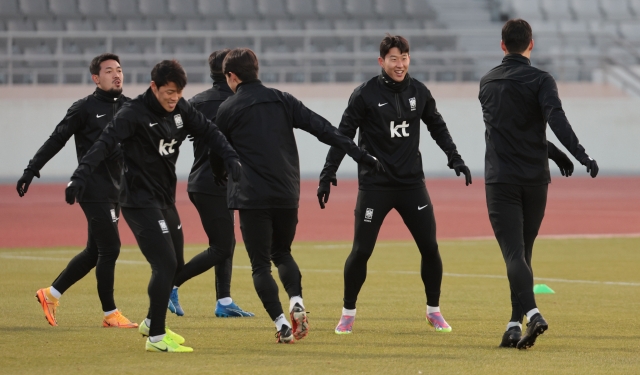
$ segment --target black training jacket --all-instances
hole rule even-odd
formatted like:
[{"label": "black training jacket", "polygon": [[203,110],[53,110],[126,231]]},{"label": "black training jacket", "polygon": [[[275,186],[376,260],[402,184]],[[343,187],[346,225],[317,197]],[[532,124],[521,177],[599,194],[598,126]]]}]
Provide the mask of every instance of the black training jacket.
[{"label": "black training jacket", "polygon": [[[26,168],[32,170],[39,178],[39,172],[49,160],[55,156],[65,145],[72,135],[75,139],[77,157],[79,162],[99,137],[103,130],[112,119],[121,106],[130,99],[120,94],[116,96],[97,88],[92,94],[75,102],[68,110],[64,118],[57,126],[49,138],[36,153]],[[97,165],[96,170],[86,181],[86,189],[82,197],[77,200],[81,202],[109,202],[114,203],[118,202],[122,168],[122,154],[119,148],[115,148],[113,153],[106,157],[103,163]]]},{"label": "black training jacket", "polygon": [[310,133],[323,143],[339,147],[359,162],[365,153],[326,120],[306,107],[292,95],[262,85],[259,80],[245,81],[239,85],[235,94],[221,104],[217,114],[217,124],[239,154],[243,175],[238,184],[229,179],[227,183],[229,209],[298,208],[300,192],[299,156],[293,129],[298,128]]},{"label": "black training jacket", "polygon": [[[387,173],[373,175],[367,165],[358,165],[359,189],[364,190],[402,190],[424,186],[424,176],[421,154],[419,150],[421,120],[424,121],[431,136],[445,153],[450,168],[463,163],[445,123],[436,106],[435,100],[425,85],[407,75],[402,83],[393,81],[383,72],[378,76],[373,78],[356,88],[350,98],[339,127],[342,133],[353,139],[359,129],[358,144],[381,162]],[[337,170],[344,156],[344,151],[332,147],[327,154],[325,166],[320,176],[321,181],[335,178]]]},{"label": "black training jacket", "polygon": [[71,179],[86,179],[109,153],[120,143],[124,154],[124,179],[120,202],[123,207],[166,209],[175,204],[176,181],[175,164],[179,154],[179,147],[188,134],[205,139],[211,149],[224,159],[237,158],[236,153],[216,126],[207,119],[183,98],[178,103],[174,111],[170,113],[165,111],[157,100],[150,88],[146,92],[123,105],[114,118],[82,160]]},{"label": "black training jacket", "polygon": [[531,66],[529,59],[519,54],[507,54],[501,64],[491,70],[481,79],[479,97],[483,112],[483,117],[486,127],[485,184],[504,183],[533,186],[550,183],[546,129],[547,123],[560,141],[578,161],[583,162],[588,157],[571,127],[562,108],[555,80],[550,74]]},{"label": "black training jacket", "polygon": [[[227,186],[219,186],[215,184],[213,174],[209,160],[209,147],[203,139],[194,140],[193,146],[194,152],[194,162],[188,180],[187,191],[193,193],[202,193],[217,196],[227,196]],[[214,81],[213,87],[194,96],[188,101],[207,118],[216,123],[216,114],[221,103],[233,94],[226,81]]]}]

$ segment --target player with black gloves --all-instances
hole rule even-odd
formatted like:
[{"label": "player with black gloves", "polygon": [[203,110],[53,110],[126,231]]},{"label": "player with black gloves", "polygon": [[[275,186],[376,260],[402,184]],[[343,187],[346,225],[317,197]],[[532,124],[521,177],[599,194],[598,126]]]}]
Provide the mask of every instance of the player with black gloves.
[{"label": "player with black gloves", "polygon": [[[121,245],[118,229],[120,210],[118,202],[122,168],[122,153],[118,147],[96,168],[95,173],[86,181],[87,193],[79,201],[88,223],[88,238],[86,248],[74,257],[49,288],[42,288],[37,291],[36,296],[50,325],[57,326],[56,312],[60,297],[69,288],[86,275],[95,267],[98,294],[104,312],[103,327],[136,328],[137,324],[124,317],[117,308],[114,299],[114,272]],[[39,177],[41,168],[62,149],[70,138],[74,135],[78,162],[84,156],[119,109],[129,98],[122,95],[123,83],[123,75],[118,56],[110,53],[106,53],[95,57],[90,64],[89,70],[96,87],[94,93],[74,103],[49,138],[30,161],[17,185],[18,194],[22,197],[26,194],[34,176]]]},{"label": "player with black gloves", "polygon": [[[266,87],[258,80],[258,59],[250,49],[235,49],[228,54],[223,63],[223,70],[230,88],[236,93],[220,105],[215,121],[237,151],[243,166],[242,176],[239,181],[228,181],[228,208],[239,210],[240,225],[246,249],[250,258],[255,288],[265,308],[276,326],[276,342],[287,343],[304,338],[308,333],[309,326],[302,298],[301,273],[291,253],[291,247],[297,225],[300,189],[299,157],[293,129],[298,128],[308,132],[324,143],[338,147],[360,163],[367,164],[370,171],[383,169],[377,159],[355,145],[352,140],[342,134],[326,120],[310,110],[290,94]],[[278,294],[278,287],[271,274],[271,261],[276,265],[280,278],[289,297],[289,309],[292,327],[284,315]],[[213,171],[218,175],[214,160]]]},{"label": "player with black gloves", "polygon": [[[597,163],[586,154],[584,147],[580,144],[563,111],[555,81],[550,74],[531,66],[530,57],[534,44],[530,25],[525,20],[517,19],[506,22],[502,29],[501,47],[505,55],[501,64],[491,70],[481,79],[479,96],[486,128],[485,183],[487,205],[491,224],[505,260],[511,292],[512,315],[499,346],[525,349],[533,346],[538,336],[548,329],[548,324],[538,310],[533,291],[533,275],[531,263],[533,245],[544,216],[550,179],[549,159],[555,160],[563,176],[570,176],[573,172],[573,164],[564,153],[546,139],[546,127],[547,123],[560,141],[581,164],[585,165],[591,176],[595,178],[599,170]],[[522,334],[522,323],[525,314],[528,321],[526,332]]]},{"label": "player with black gloves", "polygon": [[[338,129],[352,139],[359,128],[359,145],[379,159],[387,173],[375,174],[360,164],[358,173],[359,189],[355,212],[355,230],[353,248],[346,261],[344,273],[344,303],[341,318],[335,330],[337,334],[351,334],[356,314],[356,300],[366,278],[368,261],[373,251],[379,231],[384,219],[391,209],[396,209],[412,234],[422,256],[421,275],[425,288],[427,303],[426,320],[438,332],[450,332],[451,328],[440,313],[439,300],[443,269],[436,239],[436,226],[433,207],[425,185],[421,154],[419,148],[421,120],[425,123],[432,137],[447,156],[448,165],[458,176],[464,174],[466,186],[472,183],[471,174],[458,152],[442,117],[437,110],[435,100],[425,85],[409,76],[408,71],[410,61],[408,41],[401,36],[392,36],[388,34],[381,41],[378,61],[382,71],[380,75],[369,80],[354,90]],[[318,189],[318,197],[321,208],[329,201],[330,184],[337,185],[336,173],[345,153],[333,146],[328,153]]]},{"label": "player with black gloves", "polygon": [[151,72],[151,83],[149,89],[123,106],[80,162],[66,190],[66,199],[69,205],[89,191],[87,182],[105,158],[121,143],[124,154],[124,178],[120,202],[123,214],[152,270],[148,291],[150,302],[149,312],[146,319],[140,324],[139,332],[149,337],[146,343],[146,351],[169,352],[192,352],[191,348],[183,346],[184,338],[164,326],[166,314],[175,274],[184,266],[182,225],[175,205],[176,183],[175,164],[179,154],[179,147],[189,133],[197,140],[202,138],[212,151],[223,159],[227,171],[233,180],[239,180],[242,170],[238,156],[219,129],[182,97],[182,92],[187,83],[187,77],[181,65],[176,60],[166,60],[157,64]]}]

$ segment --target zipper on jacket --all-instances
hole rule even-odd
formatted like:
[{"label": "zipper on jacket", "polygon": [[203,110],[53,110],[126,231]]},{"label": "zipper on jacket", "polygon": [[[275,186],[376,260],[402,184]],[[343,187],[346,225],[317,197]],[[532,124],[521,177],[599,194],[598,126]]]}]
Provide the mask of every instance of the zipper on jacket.
[{"label": "zipper on jacket", "polygon": [[399,96],[396,92],[395,96],[396,102],[397,115],[399,119],[402,117],[402,114],[400,106]]}]

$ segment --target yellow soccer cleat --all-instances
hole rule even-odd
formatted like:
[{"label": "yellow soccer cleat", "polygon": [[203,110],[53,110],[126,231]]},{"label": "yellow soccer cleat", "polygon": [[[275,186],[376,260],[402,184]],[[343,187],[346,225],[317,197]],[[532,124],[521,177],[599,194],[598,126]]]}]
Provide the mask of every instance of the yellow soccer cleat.
[{"label": "yellow soccer cleat", "polygon": [[116,311],[104,317],[102,324],[102,326],[107,328],[111,327],[116,328],[137,328],[138,324],[132,322],[127,318],[121,314],[120,310],[116,310]]},{"label": "yellow soccer cleat", "polygon": [[50,294],[49,288],[42,288],[37,291],[35,296],[39,303],[40,303],[45,315],[46,319],[51,326],[57,326],[56,314],[56,310],[59,305],[58,299],[54,297]]},{"label": "yellow soccer cleat", "polygon": [[145,347],[146,351],[153,352],[178,352],[180,353],[193,352],[193,348],[184,346],[176,343],[167,333],[162,340],[153,344],[148,338],[146,341]]},{"label": "yellow soccer cleat", "polygon": [[[167,326],[165,326],[165,330],[166,336],[164,337],[171,337],[172,340],[179,345],[180,345],[184,344],[185,340],[182,336],[174,332]],[[140,323],[139,328],[139,332],[142,336],[147,337],[149,336],[149,328],[146,324],[145,320],[144,320]]]}]

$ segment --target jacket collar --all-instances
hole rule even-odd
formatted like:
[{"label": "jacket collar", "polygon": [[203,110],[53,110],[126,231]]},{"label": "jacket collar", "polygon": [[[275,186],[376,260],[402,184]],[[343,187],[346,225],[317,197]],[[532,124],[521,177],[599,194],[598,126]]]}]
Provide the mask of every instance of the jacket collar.
[{"label": "jacket collar", "polygon": [[505,55],[502,61],[503,63],[512,61],[521,63],[529,65],[531,65],[531,63],[530,59],[520,54],[515,53],[512,53]]},{"label": "jacket collar", "polygon": [[228,85],[226,81],[227,80],[222,81],[218,81],[214,79],[213,85],[213,89],[223,92],[233,93],[233,92]]},{"label": "jacket collar", "polygon": [[155,114],[159,116],[164,117],[170,114],[170,112],[167,112],[161,105],[153,92],[150,87],[142,94],[143,102],[148,109]]},{"label": "jacket collar", "polygon": [[398,93],[404,91],[410,84],[411,79],[408,72],[402,82],[398,82],[389,77],[387,73],[382,69],[381,73],[378,79],[382,84],[393,92]]},{"label": "jacket collar", "polygon": [[237,92],[242,88],[248,89],[255,86],[262,86],[262,84],[260,80],[258,79],[253,79],[255,80],[250,80],[244,81],[238,84],[236,88],[236,92]]},{"label": "jacket collar", "polygon": [[122,92],[118,93],[117,95],[111,92],[106,91],[96,87],[96,88],[93,94],[96,98],[102,101],[108,102],[112,103],[117,101],[118,99],[122,97]]}]

